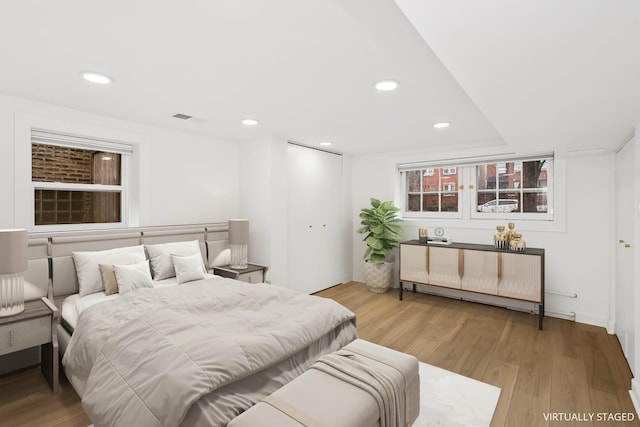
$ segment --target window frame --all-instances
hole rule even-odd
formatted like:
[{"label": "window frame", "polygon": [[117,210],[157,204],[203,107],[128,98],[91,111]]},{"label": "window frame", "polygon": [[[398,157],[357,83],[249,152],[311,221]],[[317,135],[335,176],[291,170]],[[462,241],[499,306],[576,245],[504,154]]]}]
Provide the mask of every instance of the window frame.
[{"label": "window frame", "polygon": [[[554,217],[554,194],[553,189],[554,175],[554,161],[553,157],[541,156],[537,158],[519,159],[491,162],[485,162],[471,166],[472,170],[473,184],[475,187],[471,194],[470,219],[504,219],[512,221],[519,220],[544,221],[552,221]],[[489,164],[496,164],[496,173],[498,173],[498,164],[503,163],[524,162],[533,160],[545,160],[547,163],[546,169],[547,173],[547,182],[546,191],[539,191],[547,194],[547,212],[543,213],[523,212],[477,212],[477,206],[479,206],[478,197],[478,193],[490,191],[478,190],[477,173],[478,167]],[[520,193],[519,204],[523,199],[524,193],[531,193],[530,189],[522,188],[520,179],[518,188],[508,189],[499,189],[500,185],[496,182],[496,189],[492,189],[491,192],[495,192],[499,207],[500,192],[516,192]],[[550,181],[553,185],[548,185]]]},{"label": "window frame", "polygon": [[[546,153],[545,154],[526,156],[498,156],[494,159],[485,158],[479,159],[467,159],[463,162],[456,162],[455,159],[447,162],[442,161],[402,163],[396,164],[400,177],[400,184],[397,188],[401,191],[399,200],[402,200],[401,217],[410,220],[427,219],[460,220],[479,225],[486,220],[490,223],[495,223],[495,220],[520,221],[529,221],[533,224],[555,224],[557,217],[555,210],[559,203],[555,199],[554,188],[557,179],[556,168],[559,164],[552,154]],[[494,213],[484,212],[477,212],[478,200],[477,167],[481,165],[517,162],[532,161],[535,160],[547,160],[547,213],[498,212]],[[412,170],[431,170],[439,168],[446,169],[457,168],[459,180],[458,179],[459,211],[453,215],[449,212],[410,212],[406,211],[408,204],[407,180],[404,174]],[[521,181],[519,187],[513,190],[523,193],[528,192],[521,188]],[[491,191],[499,192],[499,188]],[[556,224],[562,225],[562,220]]]},{"label": "window frame", "polygon": [[[140,225],[140,207],[145,203],[139,199],[141,194],[140,171],[142,165],[141,156],[143,144],[146,145],[146,140],[138,134],[113,129],[62,121],[54,119],[17,113],[15,117],[14,161],[15,167],[14,204],[15,226],[34,232],[73,231],[134,227]],[[91,143],[87,146],[83,147],[75,143],[67,144],[60,142],[57,145],[83,149],[97,150],[93,142],[100,144],[101,150],[121,154],[121,196],[120,205],[121,213],[119,222],[101,223],[35,225],[35,212],[34,201],[36,188],[45,190],[58,189],[65,191],[112,191],[116,189],[112,186],[102,184],[46,183],[32,181],[32,143],[56,145],[56,143],[33,140],[31,133],[41,131],[81,138]],[[121,153],[124,146],[130,151],[125,154]],[[93,188],[86,189],[86,184]]]},{"label": "window frame", "polygon": [[[403,199],[402,218],[440,218],[461,219],[463,216],[463,204],[461,187],[463,180],[463,168],[455,167],[458,172],[458,179],[455,191],[446,191],[440,188],[442,184],[442,180],[444,167],[440,166],[429,166],[425,167],[419,167],[403,170],[401,188],[402,186]],[[458,210],[455,212],[432,211],[410,212],[406,210],[408,203],[408,196],[411,194],[420,194],[421,198],[421,208],[424,194],[437,194],[439,197],[439,208],[441,208],[441,198],[444,193],[448,194],[453,193],[457,193],[458,197]],[[406,173],[417,170],[424,171],[424,175],[429,176],[434,176],[435,169],[441,169],[438,179],[439,181],[435,191],[425,191],[421,183],[421,192],[409,192],[407,188],[407,182]],[[429,170],[432,173],[429,175]]]},{"label": "window frame", "polygon": [[[31,197],[32,203],[31,224],[32,230],[37,232],[77,230],[103,228],[124,228],[128,226],[129,220],[127,213],[129,204],[128,190],[130,167],[130,154],[119,149],[122,144],[101,140],[99,146],[91,145],[74,142],[65,144],[64,142],[34,142],[34,134],[37,130],[33,129],[31,145],[37,144],[64,147],[85,150],[98,150],[120,154],[120,185],[90,184],[55,182],[31,181]],[[120,222],[96,222],[65,224],[53,224],[39,225],[35,223],[35,212],[34,203],[36,190],[72,191],[97,192],[115,192],[120,194]]]}]

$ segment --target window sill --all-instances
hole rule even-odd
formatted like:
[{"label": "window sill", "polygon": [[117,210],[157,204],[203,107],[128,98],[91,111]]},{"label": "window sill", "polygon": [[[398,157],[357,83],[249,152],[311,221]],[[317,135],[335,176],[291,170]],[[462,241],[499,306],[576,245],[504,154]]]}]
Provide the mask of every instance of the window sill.
[{"label": "window sill", "polygon": [[557,232],[566,232],[566,224],[556,218],[553,220],[537,220],[512,218],[506,219],[502,218],[488,219],[468,219],[434,218],[425,218],[403,217],[403,222],[410,227],[417,227],[424,226],[463,229],[468,229],[495,230],[495,227],[501,225],[505,226],[510,222],[514,222],[518,231]]}]

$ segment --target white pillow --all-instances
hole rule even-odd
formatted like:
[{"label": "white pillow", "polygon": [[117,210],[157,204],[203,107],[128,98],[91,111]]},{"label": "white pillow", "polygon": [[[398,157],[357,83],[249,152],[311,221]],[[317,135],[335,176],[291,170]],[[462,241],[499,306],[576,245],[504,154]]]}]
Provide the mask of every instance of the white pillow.
[{"label": "white pillow", "polygon": [[74,252],[72,253],[76,269],[79,285],[79,293],[81,297],[93,293],[99,292],[104,290],[98,264],[136,263],[141,262],[146,260],[144,249],[143,245],[138,246],[126,247],[100,251]]},{"label": "white pillow", "polygon": [[227,266],[231,264],[231,252],[230,248],[225,248],[227,249],[222,250],[214,259],[210,265],[213,267],[216,267]]},{"label": "white pillow", "polygon": [[[160,280],[172,277],[176,275],[173,263],[171,258],[171,254],[178,255],[190,255],[194,253],[200,254],[200,246],[198,240],[193,241],[177,242],[153,245],[145,245],[148,253],[154,280]],[[202,259],[200,263],[204,266]]]},{"label": "white pillow", "polygon": [[140,263],[128,265],[122,265],[114,264],[113,266],[119,293],[122,294],[132,291],[139,288],[153,287],[153,282],[148,263],[145,261]]},{"label": "white pillow", "polygon": [[200,253],[200,252],[185,256],[171,254],[171,258],[173,262],[178,284],[184,283],[205,278],[205,272]]}]

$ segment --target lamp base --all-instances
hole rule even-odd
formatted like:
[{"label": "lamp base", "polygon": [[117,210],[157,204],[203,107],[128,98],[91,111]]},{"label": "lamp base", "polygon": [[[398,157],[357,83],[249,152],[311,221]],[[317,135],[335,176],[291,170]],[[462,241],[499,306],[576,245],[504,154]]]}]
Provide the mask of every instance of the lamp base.
[{"label": "lamp base", "polygon": [[21,313],[24,309],[24,278],[22,274],[7,274],[3,275],[0,275],[0,317],[12,316]]},{"label": "lamp base", "polygon": [[231,254],[231,263],[230,267],[234,269],[246,269],[248,266],[248,244],[230,244]]}]

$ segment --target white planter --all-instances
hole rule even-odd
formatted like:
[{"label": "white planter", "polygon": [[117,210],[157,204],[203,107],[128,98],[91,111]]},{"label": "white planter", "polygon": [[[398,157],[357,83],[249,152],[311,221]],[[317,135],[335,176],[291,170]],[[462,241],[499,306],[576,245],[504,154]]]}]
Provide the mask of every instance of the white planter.
[{"label": "white planter", "polygon": [[369,290],[374,293],[386,293],[391,285],[393,271],[393,263],[388,261],[381,264],[376,264],[366,261],[364,268],[364,273],[365,281]]}]

